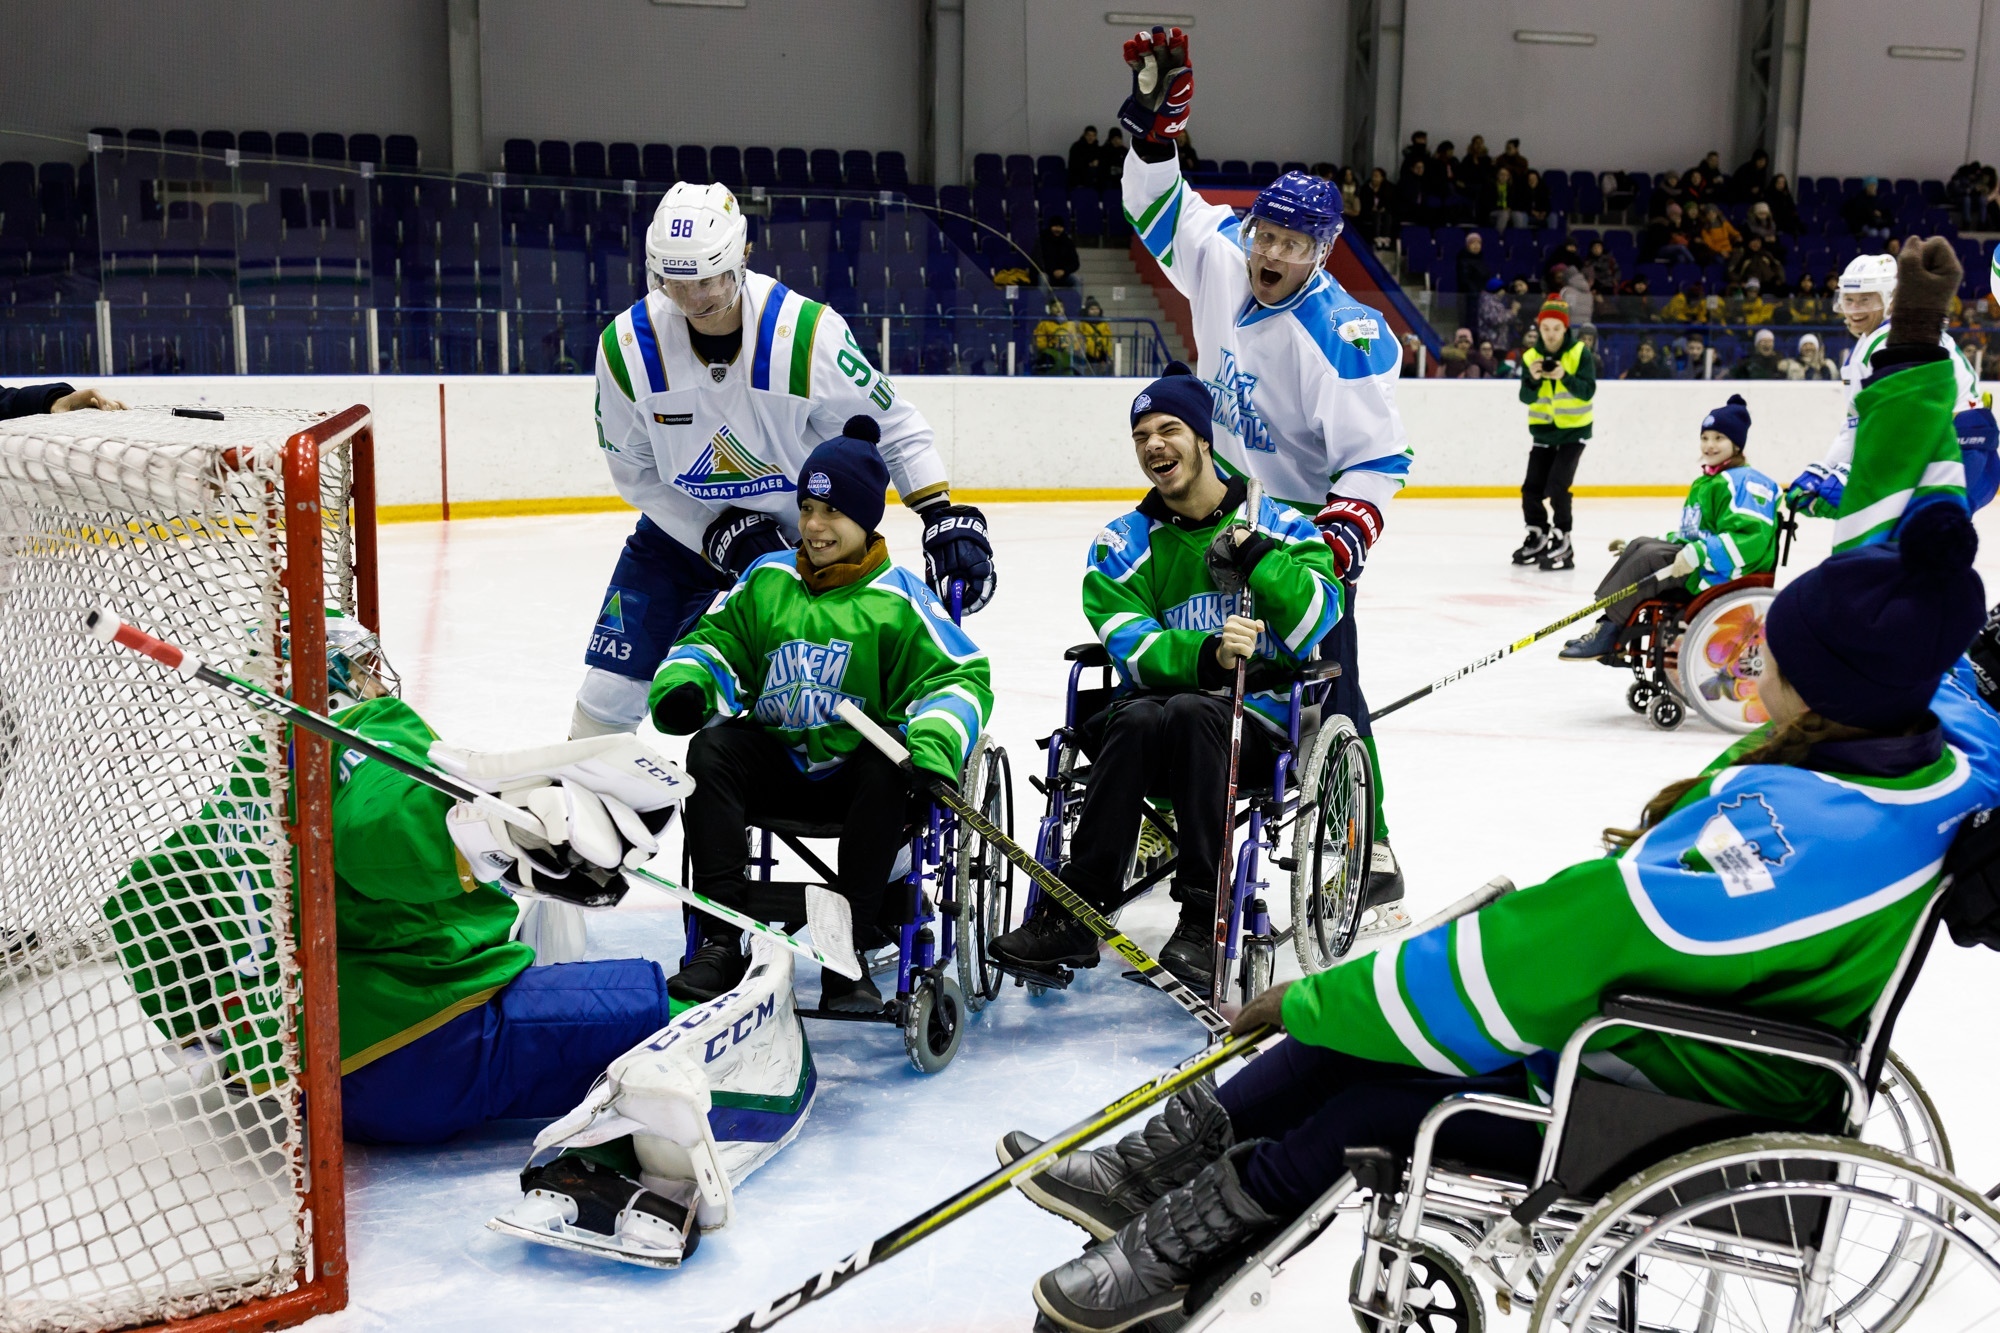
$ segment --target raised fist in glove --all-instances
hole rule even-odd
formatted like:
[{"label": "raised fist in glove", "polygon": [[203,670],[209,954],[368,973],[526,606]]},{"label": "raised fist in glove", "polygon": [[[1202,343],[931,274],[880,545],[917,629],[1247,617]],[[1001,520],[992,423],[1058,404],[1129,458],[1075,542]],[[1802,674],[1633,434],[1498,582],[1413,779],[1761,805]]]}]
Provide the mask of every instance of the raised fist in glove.
[{"label": "raised fist in glove", "polygon": [[1951,244],[1941,236],[1922,240],[1913,235],[1906,239],[1897,259],[1897,284],[1890,310],[1890,329],[1884,345],[1911,344],[1935,345],[1941,336],[1951,301],[1963,279],[1963,268]]},{"label": "raised fist in glove", "polygon": [[922,540],[925,553],[926,581],[949,608],[951,583],[955,580],[964,583],[962,612],[977,612],[989,602],[998,586],[989,534],[983,512],[970,505],[934,505],[923,513],[925,524]]},{"label": "raised fist in glove", "polygon": [[1186,128],[1191,106],[1193,83],[1187,36],[1178,26],[1170,30],[1156,26],[1149,33],[1141,31],[1123,45],[1124,60],[1133,72],[1131,92],[1119,111],[1119,123],[1136,139],[1162,145],[1178,137]]},{"label": "raised fist in glove", "polygon": [[1313,519],[1333,554],[1338,578],[1350,583],[1359,578],[1364,569],[1368,553],[1381,531],[1382,521],[1379,509],[1371,503],[1353,498],[1329,496],[1327,504]]},{"label": "raised fist in glove", "polygon": [[762,556],[793,548],[778,519],[767,513],[732,507],[723,512],[705,531],[703,544],[704,554],[712,565],[740,579],[749,565]]}]

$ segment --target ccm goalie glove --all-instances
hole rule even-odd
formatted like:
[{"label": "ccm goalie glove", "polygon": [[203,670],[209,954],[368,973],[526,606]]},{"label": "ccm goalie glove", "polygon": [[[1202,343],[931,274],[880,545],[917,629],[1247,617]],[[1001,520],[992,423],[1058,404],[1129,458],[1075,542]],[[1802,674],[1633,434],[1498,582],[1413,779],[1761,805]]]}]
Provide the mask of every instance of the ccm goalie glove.
[{"label": "ccm goalie glove", "polygon": [[1123,45],[1124,62],[1132,69],[1132,90],[1119,112],[1119,122],[1134,138],[1157,144],[1168,143],[1183,133],[1189,118],[1194,82],[1186,35],[1178,26],[1169,30],[1156,26],[1149,33],[1141,31]]},{"label": "ccm goalie glove", "polygon": [[1350,583],[1358,579],[1363,572],[1369,551],[1381,533],[1382,521],[1379,509],[1367,501],[1329,495],[1326,505],[1315,517],[1314,522],[1332,552],[1338,578]]},{"label": "ccm goalie glove", "polygon": [[768,513],[732,507],[726,510],[706,530],[703,541],[704,554],[711,564],[737,578],[757,559],[767,554],[793,549],[779,521]]},{"label": "ccm goalie glove", "polygon": [[986,519],[980,510],[970,505],[934,505],[924,512],[925,525],[922,540],[925,553],[926,581],[949,607],[950,583],[956,579],[965,585],[962,612],[974,613],[988,604],[998,585]]}]

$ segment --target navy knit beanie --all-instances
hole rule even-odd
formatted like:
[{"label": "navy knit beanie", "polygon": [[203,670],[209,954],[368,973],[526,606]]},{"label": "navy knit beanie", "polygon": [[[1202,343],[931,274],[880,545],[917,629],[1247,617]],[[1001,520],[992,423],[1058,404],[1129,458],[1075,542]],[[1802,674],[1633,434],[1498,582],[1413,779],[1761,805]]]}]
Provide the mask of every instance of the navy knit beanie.
[{"label": "navy knit beanie", "polygon": [[1970,567],[1978,544],[1968,513],[1957,504],[1942,500],[1925,505],[1905,518],[1897,542],[1867,546],[1834,555],[1787,586],[1771,604],[1764,635],[1780,672],[1813,711],[1832,720],[1876,731],[1910,723],[1928,708],[1943,675],[1962,654],[1987,617],[1982,582]]},{"label": "navy knit beanie", "polygon": [[1739,453],[1743,451],[1751,422],[1746,403],[1741,394],[1732,394],[1725,405],[1712,410],[1704,417],[1701,427],[1702,431],[1715,430],[1729,438]]},{"label": "navy knit beanie", "polygon": [[1179,418],[1198,436],[1212,441],[1213,400],[1207,387],[1185,363],[1176,360],[1169,363],[1164,375],[1150,384],[1133,399],[1130,411],[1130,425],[1135,426],[1149,413],[1163,413]]},{"label": "navy knit beanie", "polygon": [[884,513],[889,476],[879,450],[880,426],[867,415],[855,415],[844,424],[843,434],[824,441],[807,457],[796,482],[801,501],[810,498],[824,501],[859,525],[865,532],[874,533]]}]

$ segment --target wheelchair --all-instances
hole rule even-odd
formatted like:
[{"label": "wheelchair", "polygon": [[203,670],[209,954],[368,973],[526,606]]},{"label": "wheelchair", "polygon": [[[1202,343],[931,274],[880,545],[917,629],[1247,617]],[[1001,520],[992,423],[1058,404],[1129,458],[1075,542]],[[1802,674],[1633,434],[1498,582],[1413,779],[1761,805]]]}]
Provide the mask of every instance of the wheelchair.
[{"label": "wheelchair", "polygon": [[[1236,991],[1245,1003],[1270,986],[1277,950],[1290,941],[1306,973],[1324,970],[1348,952],[1360,927],[1373,838],[1372,774],[1365,749],[1350,718],[1326,712],[1338,664],[1314,661],[1291,680],[1286,732],[1271,738],[1276,755],[1269,773],[1242,772],[1223,853],[1228,856],[1238,829],[1245,833],[1235,852],[1225,954]],[[1100,720],[1119,694],[1113,660],[1104,645],[1093,641],[1066,650],[1069,667],[1063,724],[1037,745],[1047,753],[1045,776],[1029,780],[1047,801],[1037,834],[1036,859],[1060,876],[1077,828]],[[1172,813],[1149,797],[1141,819],[1154,836],[1137,850],[1111,915],[1175,873]],[[1270,913],[1266,860],[1290,875],[1291,923],[1275,930]],[[1035,994],[1070,984],[1069,969],[1036,972],[1010,967],[1016,981]],[[1092,669],[1101,672],[1097,685],[1085,688],[1083,676]],[[1032,908],[1039,891],[1029,885],[1027,907]],[[1289,855],[1281,854],[1288,833]]]},{"label": "wheelchair", "polygon": [[[864,955],[870,974],[895,966],[895,991],[879,1012],[862,1014],[798,1008],[801,1018],[891,1024],[900,1027],[907,1056],[918,1072],[934,1073],[946,1067],[960,1050],[969,1018],[998,995],[1004,981],[986,946],[1011,926],[1016,870],[997,850],[961,826],[957,816],[934,801],[924,801],[921,814],[910,826],[885,906],[896,943]],[[808,887],[835,887],[836,872],[807,843],[839,838],[838,823],[767,819],[751,821],[747,913],[793,930],[806,923],[805,892]],[[981,733],[960,776],[959,791],[1011,839],[1014,817],[1010,758],[988,731]],[[798,856],[818,879],[810,881],[777,880],[780,844]],[[695,908],[682,911],[687,932],[682,964],[690,962],[700,939]],[[955,584],[950,602],[954,622],[959,619],[963,590]],[[683,882],[692,882],[692,872],[683,852]]]},{"label": "wheelchair", "polygon": [[[1409,1155],[1366,1146],[1347,1153],[1349,1174],[1247,1260],[1190,1295],[1183,1330],[1203,1329],[1226,1311],[1264,1308],[1272,1279],[1347,1207],[1360,1206],[1364,1241],[1349,1282],[1350,1305],[1363,1333],[1482,1333],[1487,1289],[1501,1314],[1526,1314],[1533,1333],[1730,1333],[1755,1331],[1894,1333],[1930,1293],[1954,1243],[1962,1261],[1946,1284],[1953,1311],[1987,1315],[2000,1306],[2000,1209],[1954,1175],[1949,1142],[1922,1087],[1888,1048],[1890,1030],[1937,930],[1941,892],[1858,1041],[1824,1027],[1659,994],[1611,994],[1564,1045],[1548,1105],[1479,1092],[1440,1101],[1423,1120]],[[1816,1125],[1777,1122],[1727,1108],[1581,1075],[1591,1039],[1613,1029],[1650,1031],[1795,1062],[1836,1079],[1846,1103]],[[1436,1148],[1441,1127],[1462,1113],[1497,1116],[1546,1126],[1539,1162],[1527,1173],[1444,1160]],[[1993,1284],[1968,1293],[1964,1276],[1982,1269]]]},{"label": "wheelchair", "polygon": [[[1677,730],[1690,710],[1720,730],[1744,735],[1769,721],[1757,688],[1763,669],[1763,625],[1775,595],[1775,573],[1750,574],[1706,589],[1689,600],[1652,596],[1635,607],[1606,664],[1631,670],[1635,679],[1626,692],[1627,705],[1659,730]],[[1795,514],[1787,508],[1781,516],[1780,567],[1786,563],[1797,522]]]}]

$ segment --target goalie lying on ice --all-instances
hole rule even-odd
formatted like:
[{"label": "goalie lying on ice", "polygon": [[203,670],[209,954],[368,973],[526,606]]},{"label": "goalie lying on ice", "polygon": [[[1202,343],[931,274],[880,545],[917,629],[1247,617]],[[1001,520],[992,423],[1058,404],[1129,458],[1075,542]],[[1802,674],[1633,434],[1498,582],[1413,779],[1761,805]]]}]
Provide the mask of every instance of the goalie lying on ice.
[{"label": "goalie lying on ice", "polygon": [[[811,1108],[817,1085],[815,1068],[792,1002],[792,954],[760,937],[752,945],[750,966],[737,988],[678,1015],[674,1021],[614,1061],[577,1108],[542,1131],[521,1177],[523,1199],[488,1223],[491,1229],[543,1244],[589,1252],[651,1267],[675,1267],[694,1251],[701,1231],[717,1229],[734,1218],[733,1188],[795,1137]],[[553,1147],[561,1152],[540,1166],[534,1159]]]}]

